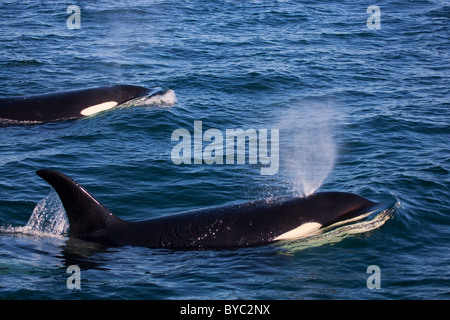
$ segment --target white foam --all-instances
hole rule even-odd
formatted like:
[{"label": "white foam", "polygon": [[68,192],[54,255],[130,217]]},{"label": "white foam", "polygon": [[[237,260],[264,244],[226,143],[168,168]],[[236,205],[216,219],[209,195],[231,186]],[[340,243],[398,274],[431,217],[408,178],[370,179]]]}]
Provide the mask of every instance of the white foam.
[{"label": "white foam", "polygon": [[159,94],[146,98],[142,101],[145,105],[156,105],[166,107],[170,107],[174,105],[177,101],[175,94],[176,93],[172,90],[170,89],[163,93],[164,94]]}]

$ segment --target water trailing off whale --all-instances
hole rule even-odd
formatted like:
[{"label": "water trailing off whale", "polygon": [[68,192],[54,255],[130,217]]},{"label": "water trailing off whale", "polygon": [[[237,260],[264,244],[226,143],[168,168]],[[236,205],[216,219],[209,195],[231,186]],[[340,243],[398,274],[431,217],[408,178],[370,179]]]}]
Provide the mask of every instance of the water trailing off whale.
[{"label": "water trailing off whale", "polygon": [[115,107],[131,100],[143,97],[151,97],[157,95],[164,94],[166,91],[160,88],[149,89],[141,86],[123,85],[116,85],[112,86],[92,88],[53,93],[16,97],[0,98],[0,120],[3,125],[26,124],[42,123],[49,122],[83,118]]},{"label": "water trailing off whale", "polygon": [[69,236],[75,238],[101,243],[112,246],[138,246],[154,248],[194,249],[205,248],[226,248],[256,246],[283,240],[290,240],[308,237],[323,228],[356,218],[375,210],[380,204],[354,194],[342,192],[328,192],[316,193],[304,198],[280,198],[268,200],[260,200],[239,204],[201,209],[135,222],[124,221],[117,217],[76,182],[62,173],[48,169],[42,169],[36,173],[49,183],[59,195],[69,221]]}]

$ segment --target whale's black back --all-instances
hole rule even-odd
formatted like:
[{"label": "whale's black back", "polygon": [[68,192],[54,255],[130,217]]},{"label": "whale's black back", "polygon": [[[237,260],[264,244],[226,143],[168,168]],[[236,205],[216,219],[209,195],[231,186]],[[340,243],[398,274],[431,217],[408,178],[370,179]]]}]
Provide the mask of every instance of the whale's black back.
[{"label": "whale's black back", "polygon": [[118,104],[122,103],[134,98],[144,95],[150,91],[146,88],[137,86],[123,85],[116,85],[114,86],[93,88],[54,93],[34,95],[20,97],[0,98],[0,119],[21,122],[37,122],[37,123],[72,119],[83,118],[81,111],[91,106],[97,105],[105,102],[114,101]]},{"label": "whale's black back", "polygon": [[114,215],[75,181],[59,172],[46,169],[38,170],[37,174],[47,181],[56,191],[60,197],[66,211],[69,221],[69,235],[73,237],[113,245],[129,245],[149,247],[188,248],[216,248],[252,246],[264,244],[274,241],[277,237],[302,225],[310,222],[319,224],[323,227],[361,215],[375,205],[376,203],[354,194],[342,192],[327,192],[314,194],[306,198],[281,198],[243,203],[184,212],[137,222],[125,222]]}]

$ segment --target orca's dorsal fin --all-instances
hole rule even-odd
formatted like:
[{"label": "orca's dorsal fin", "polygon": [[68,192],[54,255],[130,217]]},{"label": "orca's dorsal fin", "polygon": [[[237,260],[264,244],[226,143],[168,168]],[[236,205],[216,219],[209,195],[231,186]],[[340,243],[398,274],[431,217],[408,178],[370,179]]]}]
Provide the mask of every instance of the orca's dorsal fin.
[{"label": "orca's dorsal fin", "polygon": [[107,229],[117,223],[123,222],[113,214],[75,181],[61,173],[50,169],[43,169],[35,172],[52,186],[58,194],[65,209],[69,222],[69,236],[77,238],[89,240],[97,238],[103,238],[107,237]]}]

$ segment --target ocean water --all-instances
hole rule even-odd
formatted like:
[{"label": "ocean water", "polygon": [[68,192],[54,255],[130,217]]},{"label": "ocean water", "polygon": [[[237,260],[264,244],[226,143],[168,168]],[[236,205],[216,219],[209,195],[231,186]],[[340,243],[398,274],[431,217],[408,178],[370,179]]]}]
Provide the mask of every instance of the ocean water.
[{"label": "ocean water", "polygon": [[[449,4],[445,1],[381,1],[377,2],[279,1],[78,1],[79,17],[60,1],[1,1],[0,10],[0,97],[35,94],[115,84],[128,84],[167,88],[172,93],[147,104],[135,104],[74,121],[0,128],[0,299],[357,299],[450,299],[450,205],[449,201],[450,139],[450,59]],[[67,222],[56,194],[34,172],[42,168],[56,169],[72,177],[123,220],[138,220],[192,209],[280,196],[302,196],[317,191],[346,191],[389,204],[389,209],[376,215],[356,232],[352,227],[307,240],[242,249],[177,251],[131,247],[107,248],[66,237]],[[272,158],[272,173],[264,176],[261,169],[270,166],[259,158],[256,163],[175,164],[171,153],[177,142],[170,139],[176,129],[189,130],[194,141],[194,123],[201,121],[203,131],[216,128],[224,137],[227,129],[279,130],[279,143],[272,139],[270,147],[279,145],[279,164]],[[79,267],[79,288],[71,288],[69,266]],[[368,6],[377,4],[379,11],[368,11]],[[204,140],[203,149],[211,143]]]}]

